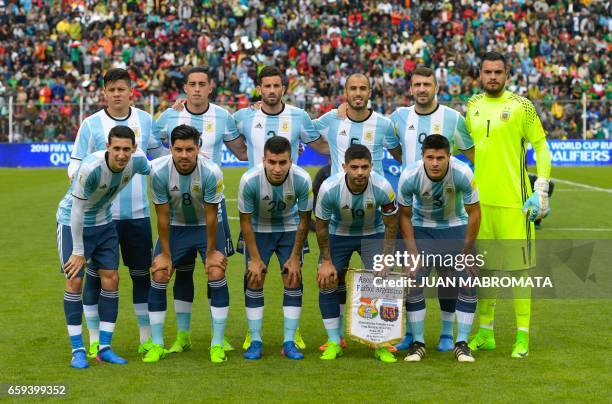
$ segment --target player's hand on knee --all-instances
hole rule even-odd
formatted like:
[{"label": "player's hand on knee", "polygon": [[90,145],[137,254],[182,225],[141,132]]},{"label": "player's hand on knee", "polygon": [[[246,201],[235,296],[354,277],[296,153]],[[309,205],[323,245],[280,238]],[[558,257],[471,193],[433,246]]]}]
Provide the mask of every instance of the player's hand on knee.
[{"label": "player's hand on knee", "polygon": [[177,98],[172,106],[173,109],[178,111],[182,111],[185,107],[183,106],[186,104],[187,100],[186,98]]},{"label": "player's hand on knee", "polygon": [[156,282],[160,282],[167,283],[171,277],[173,272],[172,263],[171,257],[166,254],[157,255],[153,261],[151,270],[153,277]]},{"label": "player's hand on knee", "polygon": [[227,257],[217,250],[213,250],[212,252],[207,253],[206,262],[206,267],[218,267],[222,269],[224,271],[227,265]]},{"label": "player's hand on knee", "polygon": [[77,276],[80,271],[86,264],[86,260],[84,256],[75,255],[71,255],[67,262],[64,265],[64,272],[67,279],[73,279]]},{"label": "player's hand on knee", "polygon": [[267,269],[265,263],[260,259],[254,260],[249,260],[248,264],[247,275],[247,279],[250,283],[258,285],[262,283]]},{"label": "player's hand on knee", "polygon": [[300,285],[302,275],[301,274],[301,266],[299,257],[292,254],[283,266],[283,271],[287,276],[287,282],[290,287],[296,287]]},{"label": "player's hand on knee", "polygon": [[317,274],[317,282],[320,288],[325,289],[329,289],[337,286],[338,282],[338,276],[337,271],[334,265],[329,261],[322,261],[319,267]]}]

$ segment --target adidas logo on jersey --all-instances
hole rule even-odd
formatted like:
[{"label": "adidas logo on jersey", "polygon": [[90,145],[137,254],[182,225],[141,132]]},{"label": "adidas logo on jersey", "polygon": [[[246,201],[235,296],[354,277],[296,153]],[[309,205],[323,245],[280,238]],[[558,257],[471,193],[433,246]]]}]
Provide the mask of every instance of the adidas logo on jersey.
[{"label": "adidas logo on jersey", "polygon": [[479,111],[477,110],[474,115],[475,116],[479,116]]},{"label": "adidas logo on jersey", "polygon": [[351,208],[347,205],[344,205],[342,209],[349,209]]},{"label": "adidas logo on jersey", "polygon": [[179,191],[179,189],[176,185],[172,187],[170,191]]},{"label": "adidas logo on jersey", "polygon": [[408,128],[408,130],[415,130],[415,129],[414,125],[411,124]]},{"label": "adidas logo on jersey", "polygon": [[108,187],[106,186],[108,185],[104,184],[99,188],[101,189],[105,189]]},{"label": "adidas logo on jersey", "polygon": [[263,200],[270,200],[270,198],[267,194],[266,196],[264,196]]},{"label": "adidas logo on jersey", "polygon": [[259,129],[263,128],[263,125],[260,123],[256,123],[258,124],[254,127],[257,129]]},{"label": "adidas logo on jersey", "polygon": [[345,130],[343,130],[338,134],[341,136],[347,136],[347,134]]},{"label": "adidas logo on jersey", "polygon": [[427,191],[426,190],[423,194],[423,197],[429,197],[430,195],[431,194]]}]

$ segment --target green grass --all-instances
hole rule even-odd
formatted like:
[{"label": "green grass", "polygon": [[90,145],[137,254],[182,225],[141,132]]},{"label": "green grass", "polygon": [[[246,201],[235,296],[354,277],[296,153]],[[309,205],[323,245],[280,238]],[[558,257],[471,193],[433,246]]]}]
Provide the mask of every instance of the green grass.
[{"label": "green grass", "polygon": [[[55,241],[55,208],[69,185],[64,170],[32,170],[2,169],[0,173],[2,188],[0,211],[3,226],[0,235],[3,301],[0,307],[0,383],[68,383],[69,398],[87,401],[112,400],[122,402],[198,400],[249,401],[338,401],[395,402],[413,400],[434,402],[455,401],[604,401],[609,396],[611,367],[609,348],[611,308],[608,300],[535,300],[532,307],[531,354],[526,360],[510,359],[514,333],[513,309],[510,300],[500,300],[497,312],[497,351],[477,354],[475,364],[457,364],[451,354],[435,352],[439,327],[438,303],[430,301],[426,326],[428,357],[420,364],[397,363],[389,365],[374,361],[371,350],[351,341],[344,357],[331,363],[320,362],[317,347],[326,340],[319,312],[315,280],[316,241],[312,233],[309,241],[315,252],[308,255],[304,267],[305,293],[301,329],[307,344],[306,359],[297,363],[279,356],[282,337],[281,284],[275,261],[269,272],[266,288],[266,310],[264,328],[265,355],[261,361],[251,362],[242,359],[241,350],[229,353],[228,363],[214,366],[209,362],[207,346],[210,340],[209,318],[205,295],[205,280],[201,264],[197,268],[193,326],[194,351],[171,356],[155,365],[144,365],[136,355],[137,329],[131,303],[131,287],[126,268],[121,268],[120,312],[113,346],[131,362],[124,367],[93,363],[87,372],[69,369],[69,344],[62,307],[63,279],[58,272],[58,257]],[[559,184],[552,200],[553,214],[538,233],[539,238],[585,238],[612,239],[611,194]],[[230,259],[227,275],[230,287],[231,307],[227,335],[236,348],[241,346],[246,329],[242,291],[243,261],[239,254]],[[554,168],[553,177],[609,188],[612,168]],[[229,213],[237,217],[235,197],[242,169],[225,169]],[[167,343],[173,341],[175,326],[170,290],[166,334]],[[238,233],[238,221],[231,220],[234,239]]]}]

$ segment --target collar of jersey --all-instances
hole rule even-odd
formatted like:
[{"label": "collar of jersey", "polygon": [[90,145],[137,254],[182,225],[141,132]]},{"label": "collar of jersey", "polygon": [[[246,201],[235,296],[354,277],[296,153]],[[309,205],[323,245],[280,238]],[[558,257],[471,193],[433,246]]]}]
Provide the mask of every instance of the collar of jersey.
[{"label": "collar of jersey", "polygon": [[508,90],[504,90],[504,92],[498,97],[490,97],[485,91],[484,95],[484,99],[488,102],[500,102],[505,101],[507,94],[509,91]]},{"label": "collar of jersey", "polygon": [[286,105],[285,103],[281,101],[282,105],[282,110],[277,113],[273,114],[265,112],[263,109],[263,103],[262,106],[260,107],[260,111],[264,114],[270,116],[277,116],[281,114],[284,110]]},{"label": "collar of jersey", "polygon": [[414,110],[414,111],[417,115],[422,116],[428,116],[434,113],[439,109],[440,105],[438,102],[435,108],[435,109],[428,113],[424,114],[422,114],[416,111],[416,106]]},{"label": "collar of jersey", "polygon": [[368,178],[368,183],[367,181],[366,185],[362,191],[358,193],[353,192],[350,187],[348,181],[348,176],[345,172],[345,183],[347,187],[347,188],[352,195],[361,195],[365,192],[369,185],[369,182],[370,178]]},{"label": "collar of jersey", "polygon": [[114,117],[108,112],[108,108],[104,108],[104,111],[108,117],[115,121],[120,122],[126,121],[130,118],[132,111],[132,107],[130,107],[129,110],[128,115],[123,119],[118,119]]},{"label": "collar of jersey", "polygon": [[368,116],[365,119],[361,120],[354,120],[348,116],[348,110],[346,115],[348,119],[352,122],[357,123],[361,123],[367,121],[372,115],[374,111],[372,110],[374,109],[370,109],[369,112]]},{"label": "collar of jersey", "polygon": [[199,113],[195,113],[189,110],[187,106],[187,103],[185,103],[185,110],[190,114],[196,116],[203,115],[208,112],[208,111],[210,108],[210,103],[209,101],[207,108],[203,112]]}]

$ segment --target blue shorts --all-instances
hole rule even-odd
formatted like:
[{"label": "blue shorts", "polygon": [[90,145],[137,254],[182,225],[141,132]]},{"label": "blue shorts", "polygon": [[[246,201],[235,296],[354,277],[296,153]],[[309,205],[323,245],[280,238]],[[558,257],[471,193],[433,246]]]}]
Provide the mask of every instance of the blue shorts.
[{"label": "blue shorts", "polygon": [[[239,235],[237,243],[236,252],[237,252],[244,255],[246,250],[246,246],[242,232],[240,232]],[[309,253],[310,251],[309,247],[308,238],[304,239],[304,243],[302,251],[302,258],[300,259],[303,259],[303,255]],[[288,232],[281,232],[281,234],[286,234],[290,232]],[[260,233],[263,234],[269,234],[267,233]],[[297,231],[296,231],[292,233],[297,233]]]},{"label": "blue shorts", "polygon": [[121,250],[121,253],[124,265],[133,270],[147,270],[151,267],[152,257],[152,233],[151,229],[150,218],[133,219],[114,220]]},{"label": "blue shorts", "polygon": [[220,207],[222,216],[222,223],[225,239],[225,248],[220,250],[221,252],[225,252],[225,256],[229,257],[235,254],[235,251],[231,234],[226,205],[224,198],[220,203]]},{"label": "blue shorts", "polygon": [[457,226],[445,228],[435,228],[414,226],[414,235],[418,250],[433,254],[458,254],[462,251],[464,244],[467,228],[466,224],[461,226]]},{"label": "blue shorts", "polygon": [[[295,231],[288,232],[276,232],[272,233],[254,232],[257,249],[262,260],[267,267],[273,254],[276,254],[282,273],[283,271],[283,266],[290,256],[294,245],[297,232]],[[245,244],[245,262],[248,271],[248,264],[249,258],[248,249]],[[300,257],[300,262],[303,262],[303,253]]]},{"label": "blue shorts", "polygon": [[[119,265],[119,252],[117,232],[113,223],[109,223],[104,225],[83,228],[83,233],[84,255],[87,261],[87,266],[91,269],[117,270]],[[72,254],[73,247],[71,231],[71,227],[66,225],[57,224],[56,232],[58,251],[61,265],[60,270],[63,274],[63,266],[69,259]],[[84,268],[78,273],[78,277],[84,277]]]},{"label": "blue shorts", "polygon": [[332,263],[335,267],[338,274],[338,279],[343,280],[353,252],[357,252],[360,256],[365,269],[372,269],[373,265],[373,258],[375,254],[383,253],[383,248],[384,233],[362,236],[353,236],[329,235],[329,246]]},{"label": "blue shorts", "polygon": [[[174,267],[194,265],[198,251],[203,263],[206,259],[207,240],[206,233],[206,226],[179,226],[171,225],[169,233],[170,250],[172,258],[172,263]],[[216,240],[216,248],[222,253],[224,253],[225,241],[225,236],[223,231],[223,227],[219,225]],[[158,238],[155,247],[155,256],[161,254],[161,246]]]}]

